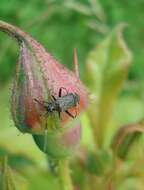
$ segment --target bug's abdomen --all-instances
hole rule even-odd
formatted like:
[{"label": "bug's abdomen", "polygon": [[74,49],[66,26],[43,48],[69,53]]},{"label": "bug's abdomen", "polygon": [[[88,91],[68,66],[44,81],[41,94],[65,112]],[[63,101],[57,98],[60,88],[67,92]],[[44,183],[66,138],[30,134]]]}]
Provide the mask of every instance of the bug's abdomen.
[{"label": "bug's abdomen", "polygon": [[68,94],[68,95],[61,97],[59,97],[56,101],[56,102],[59,106],[60,111],[64,112],[65,111],[71,108],[76,106],[76,104],[73,94]]}]

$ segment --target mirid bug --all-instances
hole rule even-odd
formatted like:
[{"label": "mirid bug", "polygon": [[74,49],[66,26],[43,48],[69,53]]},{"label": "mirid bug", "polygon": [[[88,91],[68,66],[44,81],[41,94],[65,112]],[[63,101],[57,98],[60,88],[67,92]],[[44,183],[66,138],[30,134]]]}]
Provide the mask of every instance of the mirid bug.
[{"label": "mirid bug", "polygon": [[62,112],[63,112],[67,113],[70,117],[75,118],[77,116],[77,112],[74,117],[68,110],[69,109],[75,107],[76,107],[80,100],[80,98],[78,94],[76,93],[68,93],[67,91],[67,94],[63,96],[62,95],[62,89],[63,89],[67,90],[66,89],[62,87],[59,89],[58,98],[56,98],[53,96],[52,95],[53,100],[49,102],[44,101],[42,102],[38,101],[40,100],[34,99],[34,100],[44,107],[46,109],[47,113],[52,113],[56,111],[58,112],[60,118],[61,111]]}]

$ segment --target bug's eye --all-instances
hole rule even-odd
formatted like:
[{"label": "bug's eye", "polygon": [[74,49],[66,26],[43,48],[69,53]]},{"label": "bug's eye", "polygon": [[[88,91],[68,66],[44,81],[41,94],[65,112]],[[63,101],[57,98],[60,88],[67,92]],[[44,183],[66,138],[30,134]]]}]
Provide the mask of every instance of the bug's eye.
[{"label": "bug's eye", "polygon": [[53,112],[54,110],[54,105],[53,104],[49,104],[48,107],[48,112]]},{"label": "bug's eye", "polygon": [[75,98],[78,103],[80,102],[80,98],[78,94],[75,93]]}]

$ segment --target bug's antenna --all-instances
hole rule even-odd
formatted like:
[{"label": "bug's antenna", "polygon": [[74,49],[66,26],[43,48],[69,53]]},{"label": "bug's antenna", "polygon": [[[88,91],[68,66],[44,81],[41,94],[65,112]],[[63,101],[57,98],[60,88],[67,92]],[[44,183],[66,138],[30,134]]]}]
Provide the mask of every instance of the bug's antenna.
[{"label": "bug's antenna", "polygon": [[45,107],[39,100],[35,99],[33,100],[35,101],[41,105],[43,107]]},{"label": "bug's antenna", "polygon": [[73,54],[74,58],[73,56],[74,62],[74,67],[76,76],[79,78],[79,68],[78,59],[77,50],[78,49],[74,48],[74,56]]}]

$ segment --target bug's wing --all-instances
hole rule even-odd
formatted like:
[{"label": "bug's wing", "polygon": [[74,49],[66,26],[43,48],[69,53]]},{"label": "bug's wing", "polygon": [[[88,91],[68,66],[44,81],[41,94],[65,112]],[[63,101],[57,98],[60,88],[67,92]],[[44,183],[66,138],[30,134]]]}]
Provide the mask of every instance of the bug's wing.
[{"label": "bug's wing", "polygon": [[75,106],[75,104],[74,99],[72,94],[69,94],[67,95],[57,99],[56,101],[60,109],[60,111],[64,112],[71,108]]}]

